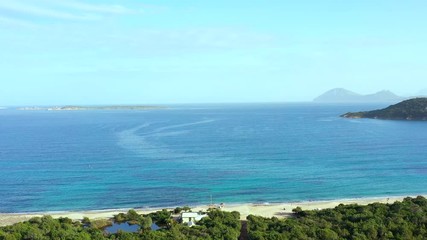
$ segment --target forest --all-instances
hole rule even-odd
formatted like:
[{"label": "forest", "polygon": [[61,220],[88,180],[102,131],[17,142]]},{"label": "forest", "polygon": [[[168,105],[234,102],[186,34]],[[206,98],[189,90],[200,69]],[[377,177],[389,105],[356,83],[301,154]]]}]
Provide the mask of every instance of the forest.
[{"label": "forest", "polygon": [[[233,240],[237,239],[240,234],[240,214],[237,212],[228,212],[217,210],[209,210],[208,216],[197,222],[197,225],[190,227],[175,220],[171,217],[173,212],[165,210],[155,212],[144,216],[137,213],[133,210],[129,210],[126,214],[119,214],[113,217],[114,222],[128,222],[131,224],[136,224],[140,226],[138,232],[128,232],[120,231],[114,234],[107,233],[104,229],[112,223],[107,220],[92,220],[85,218],[81,221],[73,221],[68,218],[64,218],[54,219],[50,216],[37,217],[33,218],[28,221],[0,228],[0,240],[16,240],[20,239],[43,240],[53,239],[58,240],[91,240],[89,239],[102,240],[106,239],[115,240],[134,240],[138,239],[147,240],[168,240],[203,239],[211,240],[216,239]],[[151,221],[163,227],[155,231],[150,230]]]},{"label": "forest", "polygon": [[[341,204],[333,209],[313,210],[306,211],[298,207],[294,209],[291,217],[279,219],[275,217],[267,218],[251,215],[247,217],[247,236],[250,240],[323,239],[327,240],[342,239],[355,240],[378,239],[427,239],[427,199],[421,196],[414,198],[407,197],[403,201],[389,204],[375,203],[363,206],[355,204],[345,205]],[[110,220],[93,220],[85,218],[80,221],[74,221],[68,218],[55,219],[50,216],[36,217],[24,222],[0,228],[0,240],[16,240],[20,239],[43,240],[47,239],[74,240],[104,239],[117,240],[134,240],[138,239],[147,240],[188,240],[235,240],[239,238],[242,225],[239,212],[228,212],[217,209],[209,210],[206,217],[199,221],[192,227],[180,222],[176,217],[182,211],[192,211],[188,207],[176,209],[172,211],[163,210],[142,216],[133,210],[116,215]],[[136,232],[119,231],[115,233],[108,233],[104,229],[113,223],[127,223],[139,226]],[[150,229],[153,223],[161,227],[156,230]]]},{"label": "forest", "polygon": [[372,239],[427,239],[427,200],[423,197],[419,196],[415,198],[406,198],[401,202],[397,202],[390,204],[375,203],[364,206],[354,204],[350,205],[340,205],[332,209],[305,211],[298,207],[293,209],[294,217],[285,219],[271,218],[265,218],[252,215],[248,216],[248,226],[249,236],[251,240],[261,240],[274,239],[278,240],[293,239],[326,239],[330,240],[339,239],[359,240]]}]

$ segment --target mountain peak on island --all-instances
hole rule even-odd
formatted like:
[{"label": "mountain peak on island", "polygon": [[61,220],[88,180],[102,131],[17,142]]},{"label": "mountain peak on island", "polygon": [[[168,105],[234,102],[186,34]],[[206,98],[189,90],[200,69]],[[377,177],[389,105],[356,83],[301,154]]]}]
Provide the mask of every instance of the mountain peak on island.
[{"label": "mountain peak on island", "polygon": [[349,90],[342,88],[335,88],[330,90],[323,94],[325,94],[337,96],[360,96],[360,94],[358,94]]},{"label": "mountain peak on island", "polygon": [[313,100],[313,101],[318,102],[343,102],[353,101],[359,98],[361,94],[358,94],[343,88],[334,88],[324,93]]},{"label": "mountain peak on island", "polygon": [[334,88],[324,93],[313,100],[314,102],[325,103],[372,103],[397,102],[403,100],[403,98],[398,96],[390,91],[384,90],[377,92],[373,94],[362,95],[343,88]]},{"label": "mountain peak on island", "polygon": [[367,100],[374,102],[397,102],[403,100],[403,97],[400,97],[388,90],[383,90],[373,94],[369,94],[364,96]]}]

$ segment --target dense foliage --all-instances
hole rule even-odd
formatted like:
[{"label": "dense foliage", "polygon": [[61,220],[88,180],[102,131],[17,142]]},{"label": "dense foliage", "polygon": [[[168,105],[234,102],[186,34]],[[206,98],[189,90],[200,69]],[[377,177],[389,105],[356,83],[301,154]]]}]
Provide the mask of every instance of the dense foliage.
[{"label": "dense foliage", "polygon": [[[152,224],[152,220],[151,216],[145,216],[138,214],[135,210],[131,209],[126,213],[120,213],[114,216],[113,220],[115,221],[113,222],[120,223],[127,222],[134,225],[139,225],[142,230],[146,230],[150,229]],[[84,219],[83,219],[82,223],[86,220]],[[170,214],[169,212],[169,216],[170,218]]]},{"label": "dense foliage", "polygon": [[[336,239],[362,240],[369,239],[427,239],[427,199],[421,196],[416,198],[405,198],[404,201],[391,204],[384,204],[376,203],[365,206],[355,205],[340,205],[333,209],[307,211],[297,208],[293,210],[293,217],[284,219],[272,218],[266,218],[250,215],[247,224],[250,240],[321,239],[331,240]],[[33,218],[26,222],[15,224],[11,226],[0,227],[0,240],[30,239],[39,240],[49,239],[78,240],[94,239],[99,240],[109,239],[114,240],[132,240],[136,239],[149,240],[214,240],[218,239],[235,240],[239,237],[241,227],[240,216],[239,212],[226,212],[218,210],[211,210],[208,215],[192,227],[179,223],[173,219],[168,211],[164,210],[145,216],[140,215],[131,209],[128,213],[116,215],[113,219],[130,222],[134,222],[141,226],[141,230],[135,233],[119,232],[115,234],[108,234],[101,228],[110,222],[106,220],[95,221],[85,218],[82,222],[64,218],[54,219],[50,216],[38,217]],[[161,221],[166,220],[167,224],[162,229],[155,231],[150,230],[151,218]]]},{"label": "dense foliage", "polygon": [[187,212],[191,211],[191,208],[187,206],[183,206],[185,207],[176,207],[173,211],[174,214],[178,214],[182,212]]},{"label": "dense foliage", "polygon": [[295,209],[293,218],[284,219],[256,217],[252,215],[248,216],[248,227],[249,235],[251,240],[284,239],[326,239],[330,240],[337,239],[350,239],[354,240],[375,239],[427,239],[427,200],[423,197],[405,198],[403,202],[396,202],[392,204],[384,204],[376,203],[365,206],[355,205],[340,205],[333,209],[329,209],[312,211],[304,211],[300,209]]},{"label": "dense foliage", "polygon": [[158,225],[165,225],[172,224],[171,213],[171,212],[165,209],[163,209],[163,210],[152,213],[151,212],[148,216],[152,218]]},{"label": "dense foliage", "polygon": [[93,228],[86,228],[78,222],[74,222],[67,218],[54,219],[48,215],[43,217],[35,217],[26,222],[16,224],[12,226],[8,226],[0,228],[0,239],[5,240],[32,239],[30,240],[59,239],[87,240],[94,239],[104,239],[103,231]]},{"label": "dense foliage", "polygon": [[384,109],[364,112],[347,113],[341,116],[349,118],[376,118],[380,119],[403,120],[427,120],[427,98],[416,98],[414,99],[410,99],[388,107]]},{"label": "dense foliage", "polygon": [[[165,210],[159,211],[149,216],[143,216],[138,214],[131,209],[128,213],[116,215],[114,219],[124,222],[127,221],[137,223],[141,226],[141,230],[136,233],[119,232],[116,234],[108,234],[98,227],[109,223],[103,219],[101,224],[86,218],[81,222],[74,222],[70,219],[66,218],[54,219],[49,216],[39,217],[33,218],[26,222],[20,223],[10,226],[0,228],[0,240],[16,240],[21,239],[42,240],[49,239],[72,240],[87,240],[92,239],[101,240],[105,239],[130,240],[136,239],[149,240],[184,240],[189,239],[193,240],[212,239],[236,240],[240,233],[240,214],[237,212],[225,212],[218,210],[213,210],[208,213],[208,217],[204,218],[192,227],[177,222],[172,219],[170,212]],[[160,230],[152,231],[146,227],[148,223],[146,221],[151,221],[151,217],[161,222],[167,222],[166,227]]]}]

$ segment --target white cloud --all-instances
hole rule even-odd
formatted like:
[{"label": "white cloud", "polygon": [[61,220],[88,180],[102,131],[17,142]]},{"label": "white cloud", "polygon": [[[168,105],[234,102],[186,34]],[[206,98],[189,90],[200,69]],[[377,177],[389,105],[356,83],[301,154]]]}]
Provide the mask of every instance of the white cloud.
[{"label": "white cloud", "polygon": [[35,27],[38,25],[35,25],[28,21],[25,21],[13,18],[2,16],[0,16],[0,24],[13,25],[13,26],[30,27]]},{"label": "white cloud", "polygon": [[[125,14],[135,12],[132,10],[124,6],[116,4],[107,5],[103,4],[91,4],[74,1],[65,0],[61,1],[43,0],[36,3],[32,1],[18,1],[20,0],[6,1],[0,0],[0,14],[1,18],[8,18],[9,20],[13,17],[16,21],[28,21],[28,18],[32,17],[61,20],[100,20],[108,14]],[[1,22],[6,22],[4,19]],[[12,20],[7,22],[12,23]]]},{"label": "white cloud", "polygon": [[25,3],[21,3],[17,1],[11,1],[6,3],[4,2],[0,2],[0,9],[2,9],[10,12],[10,11],[18,13],[36,16],[43,17],[59,19],[68,20],[89,20],[95,17],[88,14],[76,14],[54,9],[47,7],[40,7],[33,5]]},{"label": "white cloud", "polygon": [[73,1],[56,1],[55,4],[83,11],[100,13],[105,14],[123,14],[132,12],[134,11],[124,6],[115,4],[111,5],[91,4],[84,3]]}]

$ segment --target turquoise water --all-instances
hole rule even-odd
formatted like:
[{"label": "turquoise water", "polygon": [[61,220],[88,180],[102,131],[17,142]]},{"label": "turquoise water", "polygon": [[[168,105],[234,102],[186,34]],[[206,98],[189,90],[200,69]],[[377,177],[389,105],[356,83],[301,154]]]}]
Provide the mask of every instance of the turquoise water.
[{"label": "turquoise water", "polygon": [[0,212],[52,211],[173,206],[203,204],[209,203],[211,194],[214,202],[237,203],[280,202],[423,194],[427,192],[427,122],[388,121],[359,119],[355,120],[338,118],[340,114],[350,111],[367,110],[385,106],[344,106],[301,104],[242,104],[238,105],[190,105],[174,106],[166,110],[134,111],[32,111],[0,110]]}]

